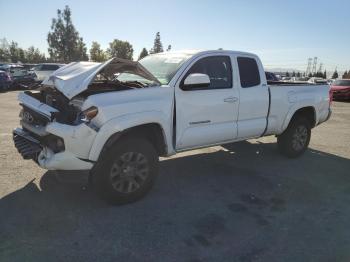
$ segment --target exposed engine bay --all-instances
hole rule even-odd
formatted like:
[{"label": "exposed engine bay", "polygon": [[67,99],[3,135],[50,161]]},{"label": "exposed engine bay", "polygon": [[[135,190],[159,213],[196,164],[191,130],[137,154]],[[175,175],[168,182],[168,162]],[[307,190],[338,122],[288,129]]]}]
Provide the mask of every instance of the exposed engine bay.
[{"label": "exposed engine bay", "polygon": [[[58,110],[59,112],[54,114],[54,118],[57,122],[61,123],[74,125],[78,123],[82,105],[86,98],[91,95],[108,92],[122,91],[134,89],[144,88],[149,86],[145,84],[137,81],[122,82],[116,79],[112,81],[108,80],[98,80],[91,83],[87,89],[75,97],[70,100],[58,90],[50,86],[43,85],[35,91],[28,91],[24,93],[31,96],[35,98],[41,102],[46,104]],[[23,105],[25,110],[31,110]]]},{"label": "exposed engine bay", "polygon": [[[40,87],[34,91],[27,91],[26,94],[57,110],[57,112],[51,113],[52,117],[51,121],[55,120],[57,122],[66,124],[75,125],[81,123],[80,115],[82,106],[87,97],[96,94],[108,92],[123,91],[144,88],[151,86],[160,85],[160,82],[138,62],[131,61],[118,58],[114,58],[104,63],[82,62],[71,63],[55,71],[48,79],[44,80]],[[24,110],[31,111],[23,103]],[[34,115],[38,115],[34,112],[30,113]]]}]

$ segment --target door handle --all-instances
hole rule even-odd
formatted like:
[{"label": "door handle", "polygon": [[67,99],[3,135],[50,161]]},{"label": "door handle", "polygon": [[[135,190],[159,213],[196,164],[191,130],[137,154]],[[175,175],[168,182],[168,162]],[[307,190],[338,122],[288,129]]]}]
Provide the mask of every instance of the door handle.
[{"label": "door handle", "polygon": [[236,97],[228,97],[226,98],[222,101],[229,103],[233,103],[238,101],[238,98]]}]

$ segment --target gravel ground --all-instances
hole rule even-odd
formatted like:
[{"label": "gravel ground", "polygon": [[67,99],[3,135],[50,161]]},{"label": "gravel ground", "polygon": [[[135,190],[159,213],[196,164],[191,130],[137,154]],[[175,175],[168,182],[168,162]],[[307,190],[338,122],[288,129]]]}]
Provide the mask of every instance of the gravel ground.
[{"label": "gravel ground", "polygon": [[160,166],[160,175],[153,190],[143,199],[136,203],[117,207],[109,206],[97,198],[85,185],[85,173],[65,172],[58,175],[39,168],[34,162],[22,160],[13,145],[11,132],[18,124],[19,107],[16,98],[17,92],[0,94],[0,110],[1,114],[0,139],[0,261],[209,261],[343,261],[350,262],[350,207],[350,103],[334,102],[332,119],[313,130],[310,148],[301,158],[291,160],[278,155],[275,137],[271,137],[187,152],[171,158],[162,159]]}]

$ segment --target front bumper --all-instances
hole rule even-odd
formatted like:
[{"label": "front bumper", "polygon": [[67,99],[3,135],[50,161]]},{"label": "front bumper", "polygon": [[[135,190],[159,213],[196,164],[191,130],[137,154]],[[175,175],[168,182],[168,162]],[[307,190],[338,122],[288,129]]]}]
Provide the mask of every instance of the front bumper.
[{"label": "front bumper", "polygon": [[23,129],[17,128],[13,131],[13,138],[15,146],[24,159],[30,159],[37,160],[39,154],[42,150],[42,148],[39,141],[31,136],[26,132]]},{"label": "front bumper", "polygon": [[19,100],[24,109],[21,115],[22,120],[20,122],[23,128],[18,128],[13,131],[13,137],[15,145],[17,149],[25,159],[32,159],[45,169],[54,170],[86,170],[92,168],[94,162],[89,160],[89,154],[97,133],[97,130],[85,123],[81,123],[76,125],[71,125],[58,122],[54,120],[54,115],[60,111],[42,102],[26,93],[19,93]]},{"label": "front bumper", "polygon": [[16,128],[13,132],[13,138],[15,146],[24,159],[33,159],[37,164],[43,168],[50,170],[88,170],[92,168],[95,162],[83,158],[79,158],[76,154],[66,150],[62,152],[55,153],[49,148],[41,144],[39,140],[35,138],[28,132],[20,128]]},{"label": "front bumper", "polygon": [[93,162],[88,160],[84,160],[77,157],[72,153],[67,151],[59,152],[61,153],[56,153],[52,152],[49,148],[44,148],[40,153],[38,157],[38,164],[43,168],[50,170],[90,170],[93,166]]}]

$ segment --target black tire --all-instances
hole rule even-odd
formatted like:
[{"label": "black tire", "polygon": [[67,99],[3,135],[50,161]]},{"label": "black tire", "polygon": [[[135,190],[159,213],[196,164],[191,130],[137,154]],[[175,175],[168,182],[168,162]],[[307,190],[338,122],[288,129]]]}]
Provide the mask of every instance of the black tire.
[{"label": "black tire", "polygon": [[158,174],[158,155],[153,145],[147,139],[129,137],[125,137],[118,140],[112,148],[106,152],[100,161],[93,170],[91,174],[91,182],[98,195],[110,204],[119,205],[133,202],[138,200],[148,193],[152,187]]},{"label": "black tire", "polygon": [[309,121],[303,117],[299,117],[292,120],[286,130],[282,134],[277,137],[277,141],[280,152],[284,155],[290,158],[295,158],[303,154],[307,148],[309,144],[311,136],[311,127]]}]

